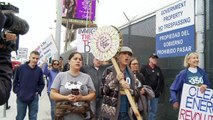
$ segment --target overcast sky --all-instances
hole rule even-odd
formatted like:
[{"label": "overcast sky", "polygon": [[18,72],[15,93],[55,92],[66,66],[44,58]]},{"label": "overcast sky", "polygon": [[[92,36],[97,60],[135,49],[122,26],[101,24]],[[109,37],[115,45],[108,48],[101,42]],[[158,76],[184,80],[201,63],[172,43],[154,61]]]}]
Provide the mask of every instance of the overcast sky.
[{"label": "overcast sky", "polygon": [[[29,52],[33,50],[41,43],[51,34],[55,34],[55,29],[48,29],[51,28],[55,28],[55,24],[54,21],[56,18],[56,3],[55,5],[56,0],[1,0],[1,2],[9,2],[13,5],[19,8],[19,12],[17,15],[22,18],[26,20],[29,24],[30,25],[30,29],[28,33],[20,37],[20,47],[28,48]],[[113,25],[117,27],[118,27],[128,22],[123,13],[124,11],[130,20],[131,20],[136,17],[141,17],[166,6],[179,0],[97,0],[96,18],[96,22],[98,26],[109,25]],[[64,33],[63,29],[62,31],[62,35]]]}]

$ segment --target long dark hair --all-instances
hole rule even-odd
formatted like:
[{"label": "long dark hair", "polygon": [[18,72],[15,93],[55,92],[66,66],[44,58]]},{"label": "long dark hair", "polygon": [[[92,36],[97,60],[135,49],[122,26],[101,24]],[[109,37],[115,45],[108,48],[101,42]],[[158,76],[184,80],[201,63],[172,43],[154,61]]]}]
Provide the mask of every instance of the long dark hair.
[{"label": "long dark hair", "polygon": [[81,53],[79,52],[72,52],[68,58],[68,60],[72,60],[71,59],[75,54],[79,54],[80,55],[82,60],[83,60],[83,57]]}]

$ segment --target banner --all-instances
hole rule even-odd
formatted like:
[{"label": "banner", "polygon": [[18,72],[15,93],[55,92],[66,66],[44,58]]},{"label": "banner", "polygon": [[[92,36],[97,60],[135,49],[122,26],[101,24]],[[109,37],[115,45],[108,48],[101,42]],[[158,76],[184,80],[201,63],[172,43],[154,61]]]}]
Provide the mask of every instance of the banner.
[{"label": "banner", "polygon": [[203,93],[200,92],[200,87],[195,86],[187,84],[184,84],[182,92],[181,102],[178,116],[178,120],[213,120],[213,91],[212,89],[208,89]]},{"label": "banner", "polygon": [[58,52],[57,48],[56,46],[52,35],[50,35],[47,39],[40,44],[35,50],[39,52],[40,54],[39,64],[38,62],[39,65],[42,61],[43,60],[47,58],[49,58],[53,56],[54,56],[54,54]]},{"label": "banner", "polygon": [[17,58],[20,58],[27,59],[28,49],[29,48],[19,48],[17,52]]},{"label": "banner", "polygon": [[91,42],[93,41],[90,41],[90,38],[96,30],[98,28],[79,28],[81,29],[77,29],[77,33],[76,37],[77,43],[77,51],[83,53],[89,53],[91,52],[90,43]]},{"label": "banner", "polygon": [[62,17],[70,19],[76,19],[85,20],[89,20],[94,21],[95,19],[96,0],[62,0]]}]

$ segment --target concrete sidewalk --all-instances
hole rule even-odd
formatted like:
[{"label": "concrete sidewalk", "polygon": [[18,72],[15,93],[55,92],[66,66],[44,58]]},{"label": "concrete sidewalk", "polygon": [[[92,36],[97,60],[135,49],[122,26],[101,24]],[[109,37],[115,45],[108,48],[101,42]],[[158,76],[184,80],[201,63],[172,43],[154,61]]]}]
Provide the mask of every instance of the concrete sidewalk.
[{"label": "concrete sidewalk", "polygon": [[[48,96],[46,90],[47,92],[46,85],[43,91],[42,90],[42,95],[39,100],[39,105],[38,120],[51,120],[50,111],[50,104]],[[0,120],[15,120],[16,114],[17,116],[16,101],[16,96],[11,90],[11,95],[9,101],[9,105],[12,107],[8,110],[6,110],[6,117],[4,117],[4,105],[0,106]],[[28,120],[28,114],[27,112],[25,119],[26,120]]]}]

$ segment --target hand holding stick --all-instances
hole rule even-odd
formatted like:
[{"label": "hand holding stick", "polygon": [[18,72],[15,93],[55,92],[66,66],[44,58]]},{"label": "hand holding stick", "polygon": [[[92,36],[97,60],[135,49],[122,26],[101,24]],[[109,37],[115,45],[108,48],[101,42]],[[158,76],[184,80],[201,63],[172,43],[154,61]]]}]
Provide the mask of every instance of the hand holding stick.
[{"label": "hand holding stick", "polygon": [[[106,61],[111,59],[111,60],[116,71],[118,75],[121,73],[121,72],[116,61],[114,57],[120,49],[121,48],[122,40],[122,36],[120,32],[116,27],[112,26],[105,26],[97,29],[95,33],[93,34],[91,42],[91,51],[95,58],[101,61]],[[129,86],[125,86],[126,82],[123,79],[118,82],[123,86],[124,90],[124,91],[128,99],[134,113],[138,120],[142,120],[142,118],[137,108],[134,100],[131,95],[129,90]]]}]

